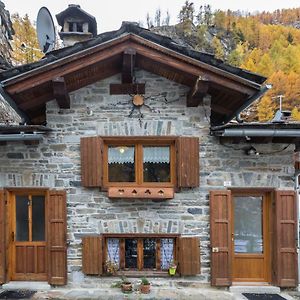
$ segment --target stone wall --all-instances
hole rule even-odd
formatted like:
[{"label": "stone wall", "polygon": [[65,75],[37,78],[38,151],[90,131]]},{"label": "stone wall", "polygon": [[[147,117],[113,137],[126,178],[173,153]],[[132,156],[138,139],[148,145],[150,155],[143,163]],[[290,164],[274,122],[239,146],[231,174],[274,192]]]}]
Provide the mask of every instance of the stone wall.
[{"label": "stone wall", "polygon": [[[259,187],[294,188],[293,147],[289,146],[286,150],[281,151],[285,145],[254,145],[262,155],[254,156],[246,156],[242,148],[248,145],[221,145],[217,138],[210,136],[209,129],[210,101],[209,96],[205,99],[204,104],[196,108],[187,108],[185,104],[188,88],[144,71],[138,71],[136,75],[139,82],[146,82],[146,103],[151,109],[142,107],[143,118],[139,121],[136,111],[129,117],[132,106],[129,95],[109,96],[109,83],[120,83],[120,74],[81,89],[71,94],[71,109],[61,111],[54,100],[47,105],[47,123],[54,131],[44,138],[42,144],[29,146],[19,143],[0,146],[0,186],[22,186],[26,187],[37,186],[66,189],[68,200],[68,261],[69,283],[76,284],[89,282],[98,283],[100,278],[84,277],[81,272],[81,236],[88,233],[131,233],[135,232],[156,233],[177,233],[199,236],[201,241],[201,275],[194,278],[202,283],[208,283],[210,275],[209,234],[209,190],[224,188],[224,182],[237,187]],[[175,195],[174,199],[160,202],[140,200],[109,200],[105,193],[95,188],[82,188],[80,184],[80,137],[95,135],[175,135],[196,136],[200,138],[200,188],[185,189]]]}]

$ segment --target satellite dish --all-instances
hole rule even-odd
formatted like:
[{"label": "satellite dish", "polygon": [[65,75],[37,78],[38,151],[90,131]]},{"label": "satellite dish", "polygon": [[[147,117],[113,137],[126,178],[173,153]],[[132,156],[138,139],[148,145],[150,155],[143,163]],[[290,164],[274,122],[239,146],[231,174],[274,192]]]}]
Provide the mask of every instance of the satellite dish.
[{"label": "satellite dish", "polygon": [[37,18],[37,35],[40,48],[44,53],[48,53],[54,49],[55,39],[55,29],[52,17],[49,11],[46,7],[41,7],[38,13]]}]

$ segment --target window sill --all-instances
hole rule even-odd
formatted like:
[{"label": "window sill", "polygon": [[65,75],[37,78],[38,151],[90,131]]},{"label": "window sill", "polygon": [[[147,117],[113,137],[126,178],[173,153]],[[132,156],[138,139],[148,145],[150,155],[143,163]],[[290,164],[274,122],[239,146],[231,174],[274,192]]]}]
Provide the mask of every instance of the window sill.
[{"label": "window sill", "polygon": [[111,198],[120,198],[125,199],[123,198],[138,199],[170,199],[174,198],[174,190],[173,188],[165,187],[109,187],[108,190],[108,197]]},{"label": "window sill", "polygon": [[[127,270],[129,271],[118,271],[113,277],[123,276],[135,278],[138,277],[178,277],[180,276],[177,274],[173,276],[171,276],[169,275],[167,270],[165,271],[161,271],[145,270],[137,271],[131,270],[132,271]],[[104,274],[104,276],[106,276],[108,277],[112,275]]]}]

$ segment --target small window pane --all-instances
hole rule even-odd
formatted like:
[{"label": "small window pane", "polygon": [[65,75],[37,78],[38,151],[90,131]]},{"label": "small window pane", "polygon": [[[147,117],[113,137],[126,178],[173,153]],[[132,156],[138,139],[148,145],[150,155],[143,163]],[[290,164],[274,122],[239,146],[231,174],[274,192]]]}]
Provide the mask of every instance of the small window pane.
[{"label": "small window pane", "polygon": [[45,200],[44,196],[32,196],[32,241],[45,241]]},{"label": "small window pane", "polygon": [[143,146],[143,170],[144,182],[170,182],[170,146],[157,147],[147,146]]},{"label": "small window pane", "polygon": [[16,196],[16,241],[29,241],[29,231],[28,218],[29,220],[28,211],[28,207],[29,201],[28,196]]},{"label": "small window pane", "polygon": [[156,267],[156,240],[154,239],[144,239],[143,242],[143,246],[144,264],[144,268],[147,269],[155,269]]},{"label": "small window pane", "polygon": [[109,146],[108,151],[108,172],[109,182],[135,182],[135,147],[131,146]]},{"label": "small window pane", "polygon": [[256,197],[247,196],[243,197],[234,197],[234,245],[235,253],[263,253],[263,237],[262,214],[263,210],[262,209],[263,201],[263,197]]},{"label": "small window pane", "polygon": [[174,261],[173,252],[174,254],[174,240],[172,239],[161,239],[161,269],[163,270],[167,270],[172,262]]},{"label": "small window pane", "polygon": [[137,239],[125,239],[125,268],[133,269],[137,269]]}]

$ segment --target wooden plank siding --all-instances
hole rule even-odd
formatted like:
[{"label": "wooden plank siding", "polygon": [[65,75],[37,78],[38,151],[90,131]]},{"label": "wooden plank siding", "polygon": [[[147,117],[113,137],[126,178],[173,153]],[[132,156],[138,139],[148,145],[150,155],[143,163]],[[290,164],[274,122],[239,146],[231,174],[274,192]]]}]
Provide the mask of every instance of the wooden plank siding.
[{"label": "wooden plank siding", "polygon": [[6,213],[5,196],[5,192],[1,188],[0,193],[0,284],[2,284],[6,282],[6,236],[5,232],[6,226]]},{"label": "wooden plank siding", "polygon": [[184,276],[191,275],[195,275],[200,273],[200,241],[198,237],[179,237],[178,240],[178,263],[179,271],[180,275]]},{"label": "wooden plank siding", "polygon": [[231,192],[227,190],[219,190],[217,191],[210,191],[210,224],[211,254],[211,284],[214,286],[231,286],[232,261],[231,240]]},{"label": "wooden plank siding", "polygon": [[47,218],[47,229],[48,271],[48,283],[55,285],[65,285],[67,281],[67,261],[66,252],[67,248],[66,241],[67,230],[66,217],[66,191],[50,190],[48,194],[46,206]]},{"label": "wooden plank siding", "polygon": [[180,137],[176,140],[177,156],[177,183],[178,187],[199,187],[199,139],[194,137]]},{"label": "wooden plank siding", "polygon": [[103,174],[102,168],[103,170],[102,162],[103,140],[99,137],[85,137],[80,140],[81,164],[81,182],[84,187],[102,187],[102,178]]},{"label": "wooden plank siding", "polygon": [[281,190],[275,192],[275,223],[276,229],[275,250],[276,252],[274,264],[275,272],[275,283],[281,287],[294,287],[298,286],[297,240],[297,207],[295,193],[294,191],[279,191]]},{"label": "wooden plank siding", "polygon": [[84,274],[91,275],[102,275],[103,273],[103,238],[100,236],[87,236],[82,238],[82,269]]}]

